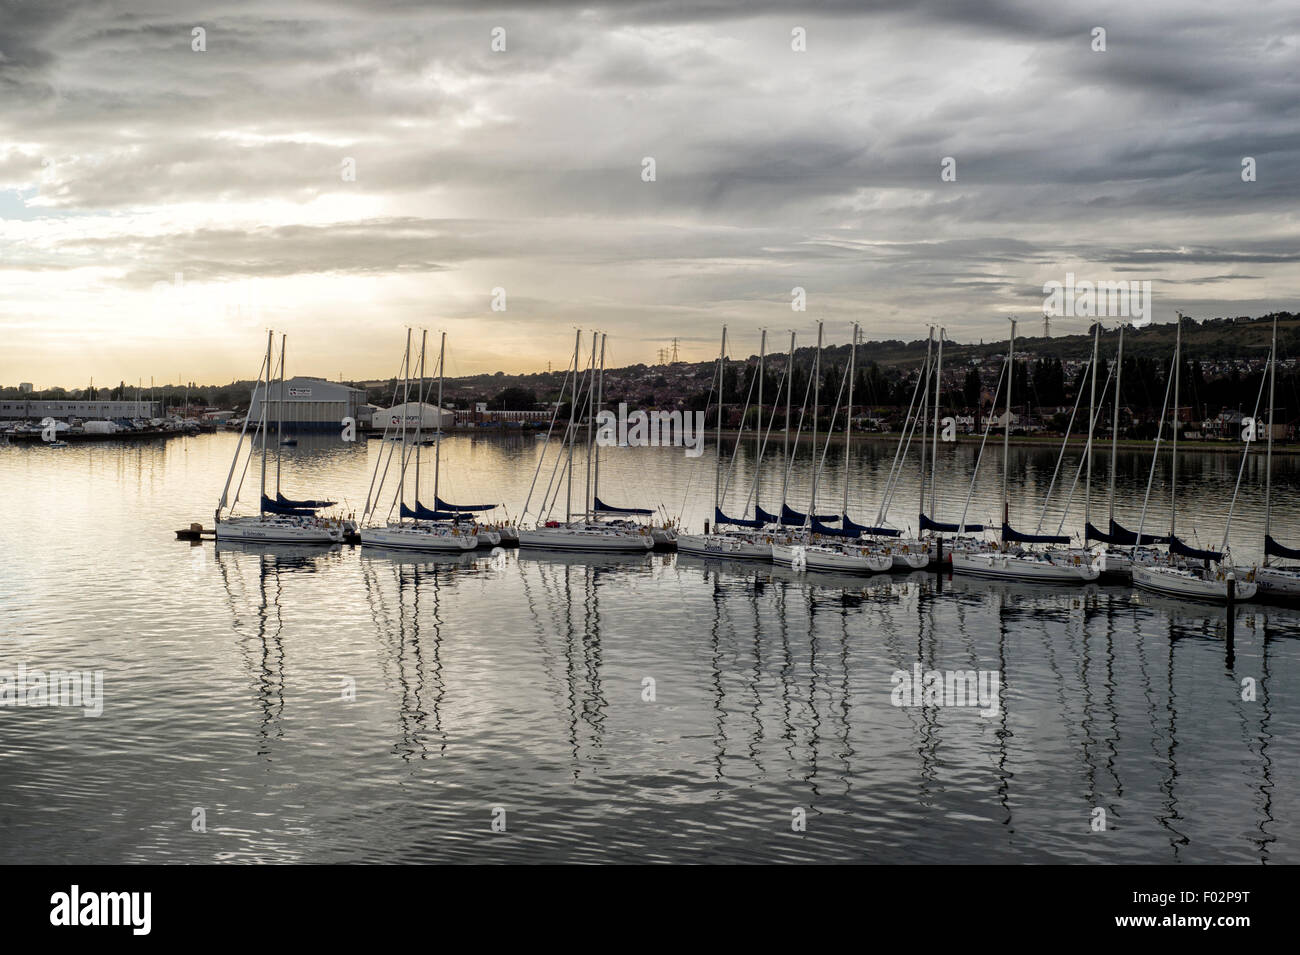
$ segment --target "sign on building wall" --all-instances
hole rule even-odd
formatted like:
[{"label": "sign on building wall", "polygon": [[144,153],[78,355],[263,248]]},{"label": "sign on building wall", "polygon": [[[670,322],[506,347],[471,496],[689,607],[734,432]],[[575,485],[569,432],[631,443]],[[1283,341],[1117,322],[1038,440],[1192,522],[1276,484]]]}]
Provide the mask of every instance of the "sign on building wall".
[{"label": "sign on building wall", "polygon": [[311,397],[312,391],[310,388],[296,388],[292,387],[287,390],[290,397]]}]

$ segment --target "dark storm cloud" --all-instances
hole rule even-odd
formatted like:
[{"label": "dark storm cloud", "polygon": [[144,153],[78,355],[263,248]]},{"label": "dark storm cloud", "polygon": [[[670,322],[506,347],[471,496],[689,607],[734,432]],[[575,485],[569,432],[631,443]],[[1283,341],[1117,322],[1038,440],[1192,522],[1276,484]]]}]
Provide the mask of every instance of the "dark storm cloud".
[{"label": "dark storm cloud", "polygon": [[[110,263],[123,287],[144,287],[177,270],[195,278],[448,274],[517,285],[518,321],[586,313],[631,331],[704,321],[789,322],[790,287],[800,285],[831,318],[903,319],[957,311],[974,335],[1010,307],[1036,308],[1041,284],[1071,269],[1157,278],[1172,308],[1179,282],[1246,301],[1294,295],[1295,227],[1281,212],[1297,200],[1300,18],[1285,4],[1260,4],[1249,17],[1208,3],[1104,4],[1082,7],[977,0],[969,3],[584,2],[562,3],[164,3],[0,5],[0,189],[19,190],[29,228],[0,235],[6,267],[47,270]],[[86,219],[85,231],[31,228],[31,217],[53,213]],[[491,52],[489,30],[505,27],[509,52]],[[790,50],[792,27],[807,28],[808,53]],[[957,182],[940,182],[940,159],[956,158]],[[1092,27],[1107,29],[1107,52],[1090,49]],[[1242,157],[1256,160],[1258,182],[1241,181]],[[207,30],[207,52],[191,51],[190,30]],[[655,158],[656,182],[640,181],[642,157]],[[344,160],[356,162],[355,183],[339,176]]]}]

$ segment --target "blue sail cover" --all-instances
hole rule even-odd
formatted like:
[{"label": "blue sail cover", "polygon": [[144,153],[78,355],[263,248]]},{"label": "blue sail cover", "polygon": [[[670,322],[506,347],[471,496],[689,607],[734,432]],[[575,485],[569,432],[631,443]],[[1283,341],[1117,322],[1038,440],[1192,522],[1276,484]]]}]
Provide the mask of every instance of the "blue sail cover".
[{"label": "blue sail cover", "polygon": [[1085,542],[1090,541],[1096,541],[1108,544],[1117,544],[1121,543],[1119,540],[1115,539],[1113,535],[1102,531],[1094,526],[1091,522],[1087,522],[1085,526]]},{"label": "blue sail cover", "polygon": [[[789,526],[801,526],[808,522],[808,515],[795,511],[787,505],[783,505],[781,514],[780,523]],[[813,521],[834,522],[840,519],[838,515],[820,514],[822,515],[813,515]]]},{"label": "blue sail cover", "polygon": [[839,537],[855,537],[859,536],[859,532],[846,528],[842,529],[829,526],[814,518],[810,525],[813,533],[820,535]]},{"label": "blue sail cover", "polygon": [[934,521],[922,512],[920,516],[920,529],[943,533],[959,533],[963,531],[970,532],[983,532],[984,526],[980,524],[968,524],[946,523]]},{"label": "blue sail cover", "polygon": [[[452,505],[444,501],[439,497],[435,496],[435,507],[438,511],[451,512],[477,512],[486,511],[494,509],[501,505],[493,504],[467,505]],[[597,500],[597,510],[601,509]]]},{"label": "blue sail cover", "polygon": [[842,515],[842,522],[844,529],[854,535],[886,536],[897,537],[902,533],[899,529],[861,525],[851,520],[847,515]]},{"label": "blue sail cover", "polygon": [[278,514],[290,516],[313,516],[316,508],[308,507],[295,507],[280,503],[262,494],[261,499],[261,507],[263,511]]},{"label": "blue sail cover", "polygon": [[[601,513],[635,515],[649,515],[653,514],[653,509],[641,508],[628,508],[609,506],[596,497],[594,500],[594,510]],[[471,508],[471,510],[485,509],[487,508]]]},{"label": "blue sail cover", "polygon": [[1189,558],[1210,561],[1220,561],[1224,557],[1221,552],[1209,550],[1202,550],[1190,547],[1174,536],[1169,542],[1170,552]]},{"label": "blue sail cover", "polygon": [[[715,508],[715,525],[731,525],[739,527],[756,528],[761,528],[767,523],[760,519],[753,520],[737,519],[726,516],[719,508]],[[758,509],[760,514],[762,509]]]},{"label": "blue sail cover", "polygon": [[400,508],[400,514],[402,518],[431,521],[438,521],[455,520],[463,518],[469,518],[471,515],[448,511],[428,509],[417,500],[415,509],[410,508],[403,502]]},{"label": "blue sail cover", "polygon": [[285,498],[281,493],[277,492],[276,497],[276,503],[282,506],[294,508],[319,509],[334,506],[337,502],[333,501],[317,500],[296,500]]},{"label": "blue sail cover", "polygon": [[766,511],[756,504],[755,511],[755,516],[756,520],[763,522],[764,525],[781,523],[777,515]]},{"label": "blue sail cover", "polygon": [[[1132,546],[1137,544],[1137,533],[1127,529],[1115,521],[1110,520],[1110,534],[1104,534],[1089,523],[1089,535],[1087,539],[1094,539],[1105,543],[1117,545]],[[1142,532],[1142,544],[1169,544],[1169,538],[1165,536],[1154,535]]]},{"label": "blue sail cover", "polygon": [[1016,531],[1005,521],[1002,525],[1002,540],[1007,541],[1013,541],[1025,543],[1040,543],[1069,544],[1070,538],[1066,536],[1035,534],[1028,534]]},{"label": "blue sail cover", "polygon": [[1282,545],[1269,535],[1265,536],[1265,555],[1300,560],[1300,549],[1294,549]]}]

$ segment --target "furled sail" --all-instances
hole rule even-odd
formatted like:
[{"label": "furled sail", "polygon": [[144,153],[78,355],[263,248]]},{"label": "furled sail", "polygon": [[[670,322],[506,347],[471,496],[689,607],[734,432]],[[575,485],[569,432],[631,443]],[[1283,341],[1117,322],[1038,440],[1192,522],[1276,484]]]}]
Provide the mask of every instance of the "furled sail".
[{"label": "furled sail", "polygon": [[[1109,544],[1129,546],[1137,544],[1137,533],[1127,529],[1112,519],[1110,525],[1110,533],[1106,535],[1090,525],[1092,533],[1091,538]],[[1169,537],[1154,535],[1142,532],[1142,544],[1164,544],[1169,542]]]},{"label": "furled sail", "polygon": [[920,516],[920,529],[943,533],[980,532],[984,530],[984,526],[980,524],[964,524],[936,522],[923,513]]},{"label": "furled sail", "polygon": [[1013,529],[1008,523],[1004,522],[1002,526],[1002,540],[1007,541],[1013,541],[1025,543],[1038,543],[1069,544],[1070,540],[1068,536],[1023,533]]},{"label": "furled sail", "polygon": [[[789,526],[801,526],[808,522],[808,515],[795,511],[787,505],[783,505],[781,514],[780,523]],[[839,515],[822,514],[813,516],[813,521],[835,522],[840,520]]]},{"label": "furled sail", "polygon": [[287,507],[314,510],[334,506],[337,502],[333,501],[317,500],[295,500],[287,498],[277,491],[276,496],[276,501],[279,505]]},{"label": "furled sail", "polygon": [[1287,547],[1278,543],[1273,537],[1266,535],[1265,540],[1265,555],[1300,560],[1300,549],[1296,549]]},{"label": "furled sail", "polygon": [[1172,537],[1169,542],[1170,552],[1189,558],[1210,561],[1220,561],[1224,557],[1221,552],[1191,548],[1176,537]]},{"label": "furled sail", "polygon": [[400,508],[401,517],[419,520],[438,521],[453,520],[470,517],[470,515],[452,511],[438,510],[431,510],[417,500],[415,509],[410,508],[403,502]]},{"label": "furled sail", "polygon": [[653,509],[643,508],[636,508],[616,507],[605,504],[598,497],[594,497],[594,510],[600,513],[634,515],[649,515],[653,514]]},{"label": "furled sail", "polygon": [[[760,528],[764,526],[766,522],[761,519],[749,520],[732,518],[725,515],[719,508],[715,508],[715,525],[721,525],[725,524],[739,527],[756,528]],[[761,508],[759,512],[761,515]]]},{"label": "furled sail", "polygon": [[261,507],[263,511],[290,516],[309,516],[315,513],[316,507],[298,507],[278,502],[263,494],[261,498]]},{"label": "furled sail", "polygon": [[902,533],[899,529],[861,525],[852,520],[845,514],[842,518],[842,523],[845,530],[852,533],[848,536],[863,535],[897,537]]},{"label": "furled sail", "polygon": [[826,536],[845,537],[857,537],[859,532],[845,528],[838,528],[829,526],[814,518],[811,525],[813,533]]},{"label": "furled sail", "polygon": [[756,505],[755,510],[755,514],[756,520],[763,522],[764,525],[781,523],[777,515],[766,511],[761,507]]},{"label": "furled sail", "polygon": [[478,512],[491,510],[501,505],[495,504],[453,505],[448,503],[436,496],[435,499],[435,506],[438,511],[451,512]]}]

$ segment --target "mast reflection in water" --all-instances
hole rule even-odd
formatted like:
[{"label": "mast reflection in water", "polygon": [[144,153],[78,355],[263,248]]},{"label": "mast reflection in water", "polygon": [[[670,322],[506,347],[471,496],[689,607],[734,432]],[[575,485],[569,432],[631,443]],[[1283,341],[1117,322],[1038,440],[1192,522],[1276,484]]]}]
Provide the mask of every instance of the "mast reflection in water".
[{"label": "mast reflection in water", "polygon": [[[97,719],[66,708],[8,707],[0,716],[5,772],[0,787],[1,861],[515,861],[1300,862],[1299,737],[1300,611],[1246,604],[1227,614],[1096,583],[1067,591],[916,573],[858,579],[657,553],[611,557],[511,552],[450,557],[179,543],[158,532],[191,520],[197,475],[215,474],[230,448],[220,436],[126,451],[92,448],[0,456],[0,489],[31,503],[10,513],[15,551],[5,618],[5,667],[103,669],[105,710]],[[998,706],[893,705],[894,674],[919,672],[998,674]],[[344,501],[369,449],[320,451],[298,449]],[[85,532],[75,538],[44,534],[47,492]],[[493,461],[529,457],[536,450],[487,442],[467,447]],[[206,811],[206,833],[190,828],[195,808]],[[873,457],[853,477],[870,487]],[[286,473],[298,480],[299,458],[285,454]],[[112,521],[93,509],[114,499]],[[71,567],[94,568],[70,583]]]}]

